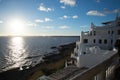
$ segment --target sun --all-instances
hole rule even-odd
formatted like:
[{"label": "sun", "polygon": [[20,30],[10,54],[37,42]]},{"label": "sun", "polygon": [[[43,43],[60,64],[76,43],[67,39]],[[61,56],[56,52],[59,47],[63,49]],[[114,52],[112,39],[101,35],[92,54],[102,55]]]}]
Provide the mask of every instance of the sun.
[{"label": "sun", "polygon": [[25,21],[23,19],[19,18],[12,18],[14,19],[11,19],[8,21],[8,25],[10,33],[13,35],[22,35],[25,31]]}]

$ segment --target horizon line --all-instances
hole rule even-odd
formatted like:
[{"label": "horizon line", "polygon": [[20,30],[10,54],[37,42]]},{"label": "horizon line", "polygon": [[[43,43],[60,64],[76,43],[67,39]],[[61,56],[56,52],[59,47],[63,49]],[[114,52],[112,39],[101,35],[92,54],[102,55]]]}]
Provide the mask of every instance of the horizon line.
[{"label": "horizon line", "polygon": [[64,37],[68,37],[66,36],[70,37],[68,36],[74,36],[72,37],[76,36],[76,37],[81,35],[1,35],[0,36],[1,37],[61,37],[59,36]]}]

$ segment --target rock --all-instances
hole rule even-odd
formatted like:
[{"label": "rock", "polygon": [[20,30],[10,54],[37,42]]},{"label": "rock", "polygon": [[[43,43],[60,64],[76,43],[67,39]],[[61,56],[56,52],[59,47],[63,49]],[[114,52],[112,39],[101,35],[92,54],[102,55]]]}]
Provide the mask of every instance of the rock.
[{"label": "rock", "polygon": [[54,46],[52,47],[50,48],[52,49],[56,49],[58,47]]}]

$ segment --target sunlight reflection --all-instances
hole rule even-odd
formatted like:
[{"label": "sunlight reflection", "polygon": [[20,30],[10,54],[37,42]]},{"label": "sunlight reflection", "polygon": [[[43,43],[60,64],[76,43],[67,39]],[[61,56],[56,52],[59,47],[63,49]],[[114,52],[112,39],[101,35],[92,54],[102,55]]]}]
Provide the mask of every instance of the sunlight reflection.
[{"label": "sunlight reflection", "polygon": [[20,37],[14,37],[16,38],[12,38],[11,43],[12,47],[11,45],[11,52],[12,50],[11,54],[15,61],[18,61],[22,59],[20,58],[24,58],[22,56],[24,52],[23,45],[23,39]]},{"label": "sunlight reflection", "polygon": [[9,56],[8,60],[10,64],[11,62],[12,66],[13,67],[19,67],[25,63],[25,59],[24,61],[25,57],[27,57],[27,54],[25,54],[24,43],[24,41],[22,37],[14,37],[12,38],[11,39],[9,49],[10,49],[9,54],[8,58]]}]

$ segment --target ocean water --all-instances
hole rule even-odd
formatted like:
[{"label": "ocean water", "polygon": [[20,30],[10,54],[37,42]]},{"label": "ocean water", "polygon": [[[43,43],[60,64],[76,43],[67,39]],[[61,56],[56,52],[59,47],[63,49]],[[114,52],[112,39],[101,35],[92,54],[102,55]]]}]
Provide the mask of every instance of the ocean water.
[{"label": "ocean water", "polygon": [[8,70],[12,68],[25,66],[32,65],[34,66],[35,65],[41,61],[42,60],[42,56],[45,54],[47,54],[53,51],[51,48],[53,46],[57,46],[67,44],[78,41],[79,39],[79,37],[0,37],[0,72]]}]

